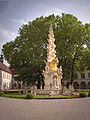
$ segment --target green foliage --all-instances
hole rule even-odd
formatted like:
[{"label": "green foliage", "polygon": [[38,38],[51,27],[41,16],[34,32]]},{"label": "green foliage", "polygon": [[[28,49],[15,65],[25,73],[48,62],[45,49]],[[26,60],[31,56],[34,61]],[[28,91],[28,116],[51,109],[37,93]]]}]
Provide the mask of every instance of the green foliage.
[{"label": "green foliage", "polygon": [[4,92],[2,91],[0,91],[0,96],[4,96]]},{"label": "green foliage", "polygon": [[74,92],[78,92],[79,90],[78,89],[74,89]]},{"label": "green foliage", "polygon": [[80,92],[80,97],[87,97],[87,94],[84,92]]},{"label": "green foliage", "polygon": [[40,18],[36,18],[36,20],[31,21],[27,24],[29,25],[23,25],[19,30],[19,35],[20,36],[16,37],[15,41],[7,43],[4,45],[3,46],[3,51],[5,58],[9,63],[11,67],[11,68],[15,68],[19,75],[19,78],[17,75],[16,80],[19,81],[23,81],[24,84],[28,85],[32,85],[36,83],[36,81],[41,80],[42,82],[43,78],[42,71],[45,67],[44,60],[46,60],[46,49],[48,30],[52,20],[53,20],[54,16],[55,15],[53,15],[44,18],[42,15]]},{"label": "green foliage", "polygon": [[18,91],[16,90],[12,90],[14,91],[4,91],[5,94],[19,94],[19,92],[22,93],[24,92],[22,90]]},{"label": "green foliage", "polygon": [[88,97],[90,97],[90,92],[88,92]]},{"label": "green foliage", "polygon": [[34,99],[69,99],[80,98],[78,96],[35,96]]},{"label": "green foliage", "polygon": [[81,89],[80,92],[85,92],[86,90],[85,89]]},{"label": "green foliage", "polygon": [[5,94],[4,97],[11,98],[24,99],[25,99],[26,95],[13,94]]},{"label": "green foliage", "polygon": [[31,93],[29,93],[26,95],[26,99],[33,99],[34,97],[35,96]]},{"label": "green foliage", "polygon": [[[10,64],[11,68],[15,68],[15,69],[18,73],[19,76],[16,77],[16,80],[19,81],[23,81],[24,84],[28,85],[32,85],[37,84],[38,80],[39,81],[43,81],[43,77],[44,79],[42,72],[43,71],[45,67],[44,60],[46,60],[47,56],[47,50],[46,52],[47,43],[48,31],[51,24],[52,23],[53,24],[55,39],[56,39],[55,43],[56,45],[57,57],[59,58],[59,62],[60,61],[58,66],[62,65],[63,73],[63,79],[65,80],[69,79],[71,80],[71,84],[73,83],[74,75],[76,72],[77,71],[84,71],[90,64],[90,24],[87,24],[83,25],[81,21],[80,21],[74,16],[70,14],[65,14],[63,13],[61,17],[57,15],[56,17],[53,15],[46,17],[41,16],[40,18],[36,18],[35,20],[28,22],[28,24],[22,26],[19,30],[19,36],[17,36],[15,40],[7,43],[3,45],[3,51],[2,49],[5,58],[8,62]],[[86,46],[86,47],[83,46],[87,45]],[[39,83],[41,84],[43,82]]]},{"label": "green foliage", "polygon": [[[87,40],[87,35],[88,37],[88,43],[90,43],[90,29],[89,27],[86,29],[84,25],[79,21],[78,20],[76,17],[70,14],[62,14],[62,17],[56,17],[55,28],[54,27],[56,42],[57,49],[56,47],[57,53],[57,55],[60,61],[61,66],[62,64],[63,72],[63,79],[69,79],[73,80],[70,82],[73,82],[74,77],[74,73],[75,75],[76,71],[80,71],[80,72],[85,70],[87,68],[88,64],[87,59],[89,59],[90,61],[90,56],[89,58],[90,53],[88,48],[86,47],[85,49],[84,45],[86,44]],[[87,32],[87,30],[88,28],[89,30],[89,32]]]},{"label": "green foliage", "polygon": [[[34,98],[35,99],[69,99],[80,98],[77,96],[33,96],[35,97],[31,98],[30,97],[27,99],[33,99]],[[4,97],[11,98],[22,99],[26,99],[26,95],[21,95],[9,94],[5,94]]]}]

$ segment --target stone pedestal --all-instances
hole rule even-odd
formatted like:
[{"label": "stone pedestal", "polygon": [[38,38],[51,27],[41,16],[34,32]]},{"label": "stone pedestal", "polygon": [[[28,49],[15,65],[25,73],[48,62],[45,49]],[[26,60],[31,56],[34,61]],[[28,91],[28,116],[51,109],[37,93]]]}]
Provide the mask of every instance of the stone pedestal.
[{"label": "stone pedestal", "polygon": [[[44,77],[45,77],[44,82],[45,84],[44,89],[47,90],[60,90],[61,88],[61,80],[62,76],[61,78],[62,74],[63,73],[59,74],[58,71],[51,70],[51,71],[46,72],[45,70]],[[53,74],[57,72],[57,75]]]}]

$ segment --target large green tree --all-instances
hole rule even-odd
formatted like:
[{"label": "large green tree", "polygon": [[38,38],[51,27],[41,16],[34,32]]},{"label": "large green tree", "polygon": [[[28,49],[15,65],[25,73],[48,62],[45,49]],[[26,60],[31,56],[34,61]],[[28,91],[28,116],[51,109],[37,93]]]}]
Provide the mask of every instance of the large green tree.
[{"label": "large green tree", "polygon": [[18,72],[19,76],[15,78],[18,80],[19,81],[21,81],[22,80],[24,84],[27,84],[32,85],[38,82],[40,84],[42,83],[40,82],[41,80],[43,85],[43,78],[42,71],[45,67],[44,59],[45,61],[46,59],[46,46],[47,42],[48,30],[52,20],[54,19],[54,15],[53,15],[44,18],[42,15],[40,18],[37,18],[31,22],[31,21],[27,24],[22,26],[19,30],[19,34],[14,41],[9,42],[4,45],[3,46],[3,53],[5,57],[5,58],[8,62],[9,63],[11,68],[13,68]]},{"label": "large green tree", "polygon": [[70,14],[64,14],[63,12],[62,16],[57,16],[51,15],[47,17],[40,16],[42,17],[38,18],[37,18],[31,22],[31,21],[27,24],[22,26],[19,30],[19,34],[14,41],[9,42],[4,45],[3,46],[3,53],[6,59],[12,68],[16,68],[14,69],[18,72],[19,76],[18,80],[23,80],[24,83],[31,85],[41,81],[43,81],[43,77],[42,72],[45,67],[44,60],[46,60],[47,55],[46,52],[47,40],[49,27],[52,22],[53,25],[55,38],[56,40],[55,42],[56,46],[57,56],[59,59],[59,65],[62,65],[63,73],[63,79],[70,79],[72,85],[74,78],[74,73],[75,75],[76,71],[80,71],[80,72],[84,70],[88,67],[88,62],[90,59],[90,24],[87,24],[83,25],[81,21],[77,21],[79,20],[74,16]]},{"label": "large green tree", "polygon": [[[73,82],[75,73],[78,71],[82,72],[83,71],[88,67],[88,62],[86,61],[90,60],[90,47],[89,49],[90,41],[90,26],[89,26],[90,24],[83,25],[81,21],[80,21],[74,16],[70,14],[62,14],[62,17],[56,16],[54,32],[55,32],[56,46],[57,46],[56,51],[57,49],[57,55],[59,58],[61,66],[62,64],[63,70],[63,79],[70,79],[71,81],[70,83],[72,84]],[[85,46],[86,45],[88,46]]]}]

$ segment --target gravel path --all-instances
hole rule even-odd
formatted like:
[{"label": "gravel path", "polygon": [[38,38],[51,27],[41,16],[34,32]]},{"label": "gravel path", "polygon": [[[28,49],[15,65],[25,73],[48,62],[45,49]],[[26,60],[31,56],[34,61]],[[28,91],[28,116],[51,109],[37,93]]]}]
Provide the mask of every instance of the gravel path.
[{"label": "gravel path", "polygon": [[28,100],[18,99],[6,98],[0,97],[0,120],[90,120],[90,98],[68,99],[51,100]]}]

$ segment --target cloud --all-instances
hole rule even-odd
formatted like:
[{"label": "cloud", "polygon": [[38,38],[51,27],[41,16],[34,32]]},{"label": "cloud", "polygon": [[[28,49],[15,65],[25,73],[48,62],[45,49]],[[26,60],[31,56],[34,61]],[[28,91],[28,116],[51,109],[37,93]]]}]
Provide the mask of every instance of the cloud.
[{"label": "cloud", "polygon": [[44,15],[44,16],[48,16],[52,14],[56,15],[60,15],[65,11],[60,10],[62,9],[56,8],[50,8],[52,9],[47,9],[49,10],[45,12]]},{"label": "cloud", "polygon": [[13,32],[5,29],[1,27],[0,28],[0,36],[8,39],[13,38],[14,38],[16,34]]},{"label": "cloud", "polygon": [[0,13],[5,12],[3,11],[7,10],[9,1],[7,0],[0,0]]},{"label": "cloud", "polygon": [[38,4],[37,7],[41,8],[44,4],[43,2],[42,2]]},{"label": "cloud", "polygon": [[22,19],[19,20],[15,19],[11,19],[11,21],[15,22],[22,25],[23,24],[27,24],[29,23],[24,20]]},{"label": "cloud", "polygon": [[10,41],[14,40],[17,34],[17,33],[11,31],[4,28],[0,27],[0,49],[1,49],[3,44]]},{"label": "cloud", "polygon": [[[2,51],[1,51],[3,44],[5,44],[7,42],[14,40],[17,34],[17,33],[11,31],[4,28],[0,27],[0,55]],[[5,60],[4,59],[4,64],[9,65]]]}]

